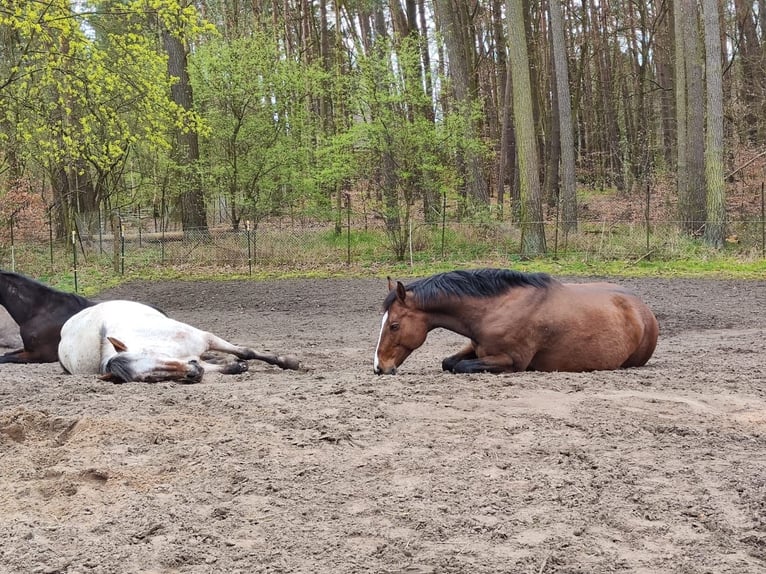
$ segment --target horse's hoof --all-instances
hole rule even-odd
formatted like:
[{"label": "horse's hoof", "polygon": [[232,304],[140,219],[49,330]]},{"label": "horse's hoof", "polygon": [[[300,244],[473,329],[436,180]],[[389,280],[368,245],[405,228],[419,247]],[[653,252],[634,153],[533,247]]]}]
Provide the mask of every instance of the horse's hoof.
[{"label": "horse's hoof", "polygon": [[279,366],[284,369],[296,370],[300,370],[300,360],[293,356],[283,356],[278,358],[280,362]]},{"label": "horse's hoof", "polygon": [[240,374],[245,372],[249,370],[249,366],[247,362],[243,361],[234,361],[236,362],[229,363],[222,371],[223,374]]}]

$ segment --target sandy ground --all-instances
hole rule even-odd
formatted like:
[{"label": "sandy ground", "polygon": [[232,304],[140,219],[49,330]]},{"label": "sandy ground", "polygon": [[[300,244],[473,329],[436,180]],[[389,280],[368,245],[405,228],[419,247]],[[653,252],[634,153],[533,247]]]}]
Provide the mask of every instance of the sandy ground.
[{"label": "sandy ground", "polygon": [[95,377],[63,375],[58,365],[0,365],[0,572],[109,572],[496,573],[764,573],[766,564],[766,282],[621,280],[642,295],[656,311],[662,330],[659,348],[647,366],[625,371],[573,374],[453,375],[440,372],[440,360],[463,343],[455,334],[435,331],[394,377],[374,377],[371,364],[385,289],[385,280],[348,280],[206,283],[135,283],[98,295],[102,298],[131,298],[159,305],[172,316],[253,348],[297,354],[307,370],[289,373],[257,362],[244,375],[208,375],[200,385],[103,383]]}]

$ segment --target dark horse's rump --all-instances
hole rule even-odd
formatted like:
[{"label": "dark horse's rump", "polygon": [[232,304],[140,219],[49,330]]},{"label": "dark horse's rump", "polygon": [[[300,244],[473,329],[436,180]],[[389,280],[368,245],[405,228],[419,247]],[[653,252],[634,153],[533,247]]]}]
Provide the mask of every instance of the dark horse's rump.
[{"label": "dark horse's rump", "polygon": [[72,315],[96,303],[81,296],[56,290],[35,280],[13,272],[0,271],[0,303],[19,326],[23,347],[0,356],[0,363],[33,363],[54,362],[58,360],[57,350],[62,326]]}]

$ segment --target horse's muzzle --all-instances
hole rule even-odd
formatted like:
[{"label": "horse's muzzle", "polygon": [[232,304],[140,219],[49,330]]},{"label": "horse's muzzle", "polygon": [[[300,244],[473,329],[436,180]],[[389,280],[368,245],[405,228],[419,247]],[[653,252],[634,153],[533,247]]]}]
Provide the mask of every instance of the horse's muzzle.
[{"label": "horse's muzzle", "polygon": [[188,369],[185,376],[183,380],[184,383],[191,384],[199,383],[201,381],[204,374],[204,368],[195,360],[193,360],[188,363]]},{"label": "horse's muzzle", "polygon": [[378,367],[376,367],[373,372],[377,375],[394,375],[398,372],[397,371],[396,367],[393,367],[385,369]]}]

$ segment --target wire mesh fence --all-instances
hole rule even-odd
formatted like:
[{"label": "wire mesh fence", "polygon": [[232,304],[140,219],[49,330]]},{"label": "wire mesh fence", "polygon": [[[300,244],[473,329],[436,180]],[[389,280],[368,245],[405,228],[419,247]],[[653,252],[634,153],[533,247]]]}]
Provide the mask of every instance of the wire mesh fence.
[{"label": "wire mesh fence", "polygon": [[[247,274],[266,269],[296,270],[327,269],[401,261],[410,263],[451,262],[458,264],[485,262],[500,264],[519,258],[523,233],[517,224],[505,221],[462,222],[445,220],[437,223],[413,221],[388,232],[383,221],[348,219],[345,223],[268,220],[234,229],[229,224],[189,230],[158,228],[150,218],[132,220],[125,219],[114,234],[106,224],[99,224],[92,231],[72,234],[72,238],[56,239],[50,221],[26,224],[22,221],[0,225],[0,266],[36,277],[84,267],[102,269],[106,272],[139,274],[160,268],[208,270],[214,273]],[[633,221],[601,219],[581,221],[575,232],[565,233],[553,222],[544,223],[548,256],[583,260],[614,260],[672,259],[707,256],[702,238],[681,232],[677,221]],[[727,249],[738,257],[759,259],[766,258],[766,225],[762,219],[728,221]]]}]

